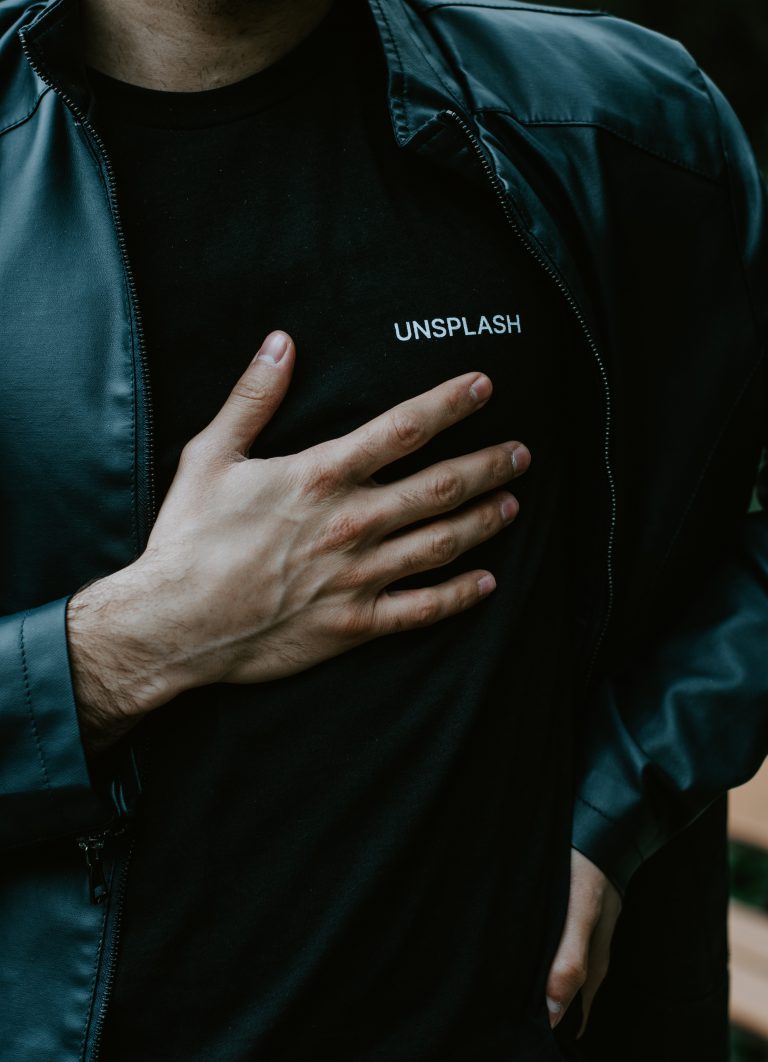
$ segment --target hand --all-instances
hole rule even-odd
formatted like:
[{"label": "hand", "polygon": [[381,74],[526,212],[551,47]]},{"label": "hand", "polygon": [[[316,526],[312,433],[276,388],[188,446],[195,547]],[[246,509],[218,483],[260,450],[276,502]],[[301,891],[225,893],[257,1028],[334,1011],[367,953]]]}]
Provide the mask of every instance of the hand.
[{"label": "hand", "polygon": [[608,971],[611,942],[622,904],[620,893],[598,867],[577,850],[572,848],[570,897],[565,925],[557,952],[550,970],[547,986],[547,1004],[550,1015],[550,1023],[553,1028],[561,1021],[578,991],[582,991],[583,1020],[578,1037],[585,1031],[594,998]]},{"label": "hand", "polygon": [[[371,639],[431,624],[476,605],[496,587],[491,573],[475,569],[433,587],[393,592],[385,589],[399,578],[443,566],[503,529],[517,515],[517,501],[500,487],[526,469],[531,458],[524,446],[509,442],[438,464],[402,480],[381,486],[371,478],[379,469],[420,448],[436,434],[480,409],[491,395],[491,382],[480,373],[469,373],[399,405],[347,435],[283,458],[249,459],[249,449],[278,408],[287,391],[296,353],[289,336],[272,332],[214,420],[186,445],[175,477],[141,557],[130,566],[81,590],[69,603],[68,629],[74,681],[85,744],[96,752],[143,716],[189,688],[215,682],[256,683],[291,675]],[[451,511],[480,495],[487,495],[457,514]],[[410,525],[437,518],[415,529]]]}]

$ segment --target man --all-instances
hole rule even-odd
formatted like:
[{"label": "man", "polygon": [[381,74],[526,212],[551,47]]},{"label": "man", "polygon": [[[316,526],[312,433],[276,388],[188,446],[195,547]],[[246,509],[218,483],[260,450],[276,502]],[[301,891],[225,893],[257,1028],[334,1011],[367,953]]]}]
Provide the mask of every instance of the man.
[{"label": "man", "polygon": [[[763,334],[754,309],[763,278],[763,203],[752,157],[726,104],[677,45],[607,17],[504,4],[274,2],[214,4],[58,0],[48,5],[3,4],[2,269],[4,580],[2,647],[4,842],[12,853],[3,870],[3,1053],[13,1059],[548,1060],[578,1053],[579,1009],[550,970],[568,905],[574,751],[610,755],[585,705],[659,638],[659,626],[733,538],[748,501],[764,427]],[[597,1013],[582,1044],[587,1058],[725,1058],[724,824],[716,806],[632,879],[606,993],[626,1006]],[[612,920],[626,878],[609,857],[612,829],[577,831],[573,897],[593,880]]]}]

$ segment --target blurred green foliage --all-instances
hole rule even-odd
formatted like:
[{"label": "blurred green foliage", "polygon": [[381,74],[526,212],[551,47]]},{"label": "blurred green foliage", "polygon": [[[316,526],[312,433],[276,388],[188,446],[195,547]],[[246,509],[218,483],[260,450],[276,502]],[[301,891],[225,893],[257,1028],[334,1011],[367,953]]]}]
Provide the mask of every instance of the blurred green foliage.
[{"label": "blurred green foliage", "polygon": [[733,1030],[731,1044],[732,1052],[731,1056],[732,1062],[766,1062],[768,1058],[768,1046],[763,1042],[739,1030]]},{"label": "blurred green foliage", "polygon": [[[768,911],[768,853],[740,844],[731,843],[729,853],[732,895],[737,899],[752,906]],[[741,1030],[733,1030],[731,1062],[768,1062],[768,1044],[748,1035]]]},{"label": "blurred green foliage", "polygon": [[730,849],[731,888],[734,898],[768,912],[768,853],[740,844],[731,844]]},{"label": "blurred green foliage", "polygon": [[763,166],[768,169],[768,0],[604,0],[600,3],[589,3],[582,0],[563,0],[563,6],[590,9],[598,8],[631,20],[680,40],[729,98],[745,126]]},{"label": "blurred green foliage", "polygon": [[[752,906],[768,911],[768,853],[740,844],[730,844],[729,855],[732,893],[735,898]],[[768,1045],[740,1030],[734,1030],[732,1037],[732,1062],[768,1062]]]}]

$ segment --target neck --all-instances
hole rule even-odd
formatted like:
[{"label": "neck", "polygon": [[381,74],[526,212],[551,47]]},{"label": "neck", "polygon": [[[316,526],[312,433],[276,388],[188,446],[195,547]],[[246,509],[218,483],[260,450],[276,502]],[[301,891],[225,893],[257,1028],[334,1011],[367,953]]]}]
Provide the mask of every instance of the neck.
[{"label": "neck", "polygon": [[159,0],[82,0],[83,24],[86,62],[98,71],[139,86],[167,91],[192,92],[214,88],[239,81],[264,69],[289,52],[316,27],[333,4],[333,0]]}]

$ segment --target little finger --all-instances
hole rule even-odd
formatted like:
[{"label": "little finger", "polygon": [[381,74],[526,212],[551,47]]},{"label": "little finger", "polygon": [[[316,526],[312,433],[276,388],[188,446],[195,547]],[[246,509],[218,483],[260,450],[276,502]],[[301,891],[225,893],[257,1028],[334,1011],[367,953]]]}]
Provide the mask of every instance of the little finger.
[{"label": "little finger", "polygon": [[461,575],[436,586],[412,590],[384,591],[375,600],[373,618],[373,637],[432,625],[455,614],[465,611],[485,599],[496,587],[495,578],[487,571],[476,570]]}]

